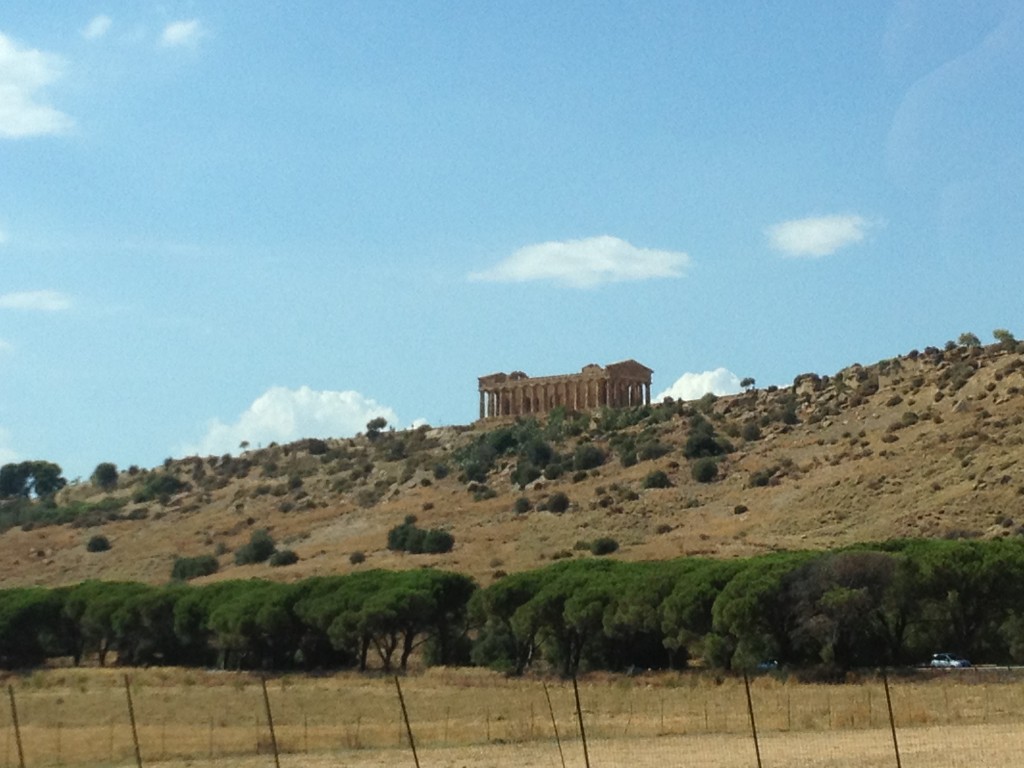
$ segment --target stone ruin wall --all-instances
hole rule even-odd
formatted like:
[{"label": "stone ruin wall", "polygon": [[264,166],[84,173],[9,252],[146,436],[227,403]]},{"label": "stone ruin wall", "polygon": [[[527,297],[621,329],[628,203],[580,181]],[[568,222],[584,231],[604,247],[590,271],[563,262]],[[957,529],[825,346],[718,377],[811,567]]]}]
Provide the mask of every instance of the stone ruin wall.
[{"label": "stone ruin wall", "polygon": [[650,404],[652,370],[632,360],[605,366],[587,365],[577,374],[537,377],[530,377],[520,371],[493,374],[479,378],[479,419],[486,419],[532,415],[543,415],[560,406],[571,411],[585,411],[603,407],[622,408]]}]

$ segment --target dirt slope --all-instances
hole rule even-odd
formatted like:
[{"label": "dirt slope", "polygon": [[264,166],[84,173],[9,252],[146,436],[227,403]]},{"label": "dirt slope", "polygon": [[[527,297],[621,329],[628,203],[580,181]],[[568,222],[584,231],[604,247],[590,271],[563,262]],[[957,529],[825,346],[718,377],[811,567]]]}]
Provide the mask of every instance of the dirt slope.
[{"label": "dirt slope", "polygon": [[[521,490],[511,479],[516,457],[499,457],[484,486],[460,480],[459,455],[494,424],[391,432],[345,440],[309,441],[242,452],[239,457],[189,457],[152,470],[121,471],[117,488],[106,493],[87,481],[64,489],[56,501],[63,506],[77,504],[81,511],[75,524],[15,526],[0,535],[0,584],[69,584],[90,578],[167,582],[175,557],[217,553],[221,571],[207,579],[262,577],[290,580],[369,567],[398,568],[436,566],[468,572],[486,585],[497,574],[542,566],[557,557],[591,557],[575,544],[610,535],[621,545],[614,557],[637,561],[695,554],[731,557],[776,549],[823,548],[894,537],[1016,536],[1024,530],[1024,354],[996,345],[981,348],[927,349],[867,366],[853,365],[831,376],[801,375],[790,387],[660,406],[634,424],[614,429],[595,414],[581,433],[553,444],[567,459],[581,442],[592,441],[609,455],[598,469],[538,481]],[[696,483],[683,450],[699,412],[735,450],[720,458],[718,479],[709,483]],[[454,551],[439,556],[393,553],[386,548],[387,531],[413,514],[422,528],[444,527],[456,537]],[[269,529],[279,547],[293,549],[301,559],[291,567],[235,566],[233,552],[259,528]],[[613,449],[625,437],[653,441],[670,450],[659,458],[624,467]],[[184,483],[184,490],[142,501],[147,483],[166,474]],[[535,509],[554,493],[565,492],[572,504],[563,515]],[[655,469],[666,472],[672,487],[644,489],[644,479]],[[87,552],[86,542],[100,533],[113,545],[107,552]],[[535,508],[518,515],[513,504],[524,495]],[[366,554],[362,565],[350,564],[353,551]]]}]

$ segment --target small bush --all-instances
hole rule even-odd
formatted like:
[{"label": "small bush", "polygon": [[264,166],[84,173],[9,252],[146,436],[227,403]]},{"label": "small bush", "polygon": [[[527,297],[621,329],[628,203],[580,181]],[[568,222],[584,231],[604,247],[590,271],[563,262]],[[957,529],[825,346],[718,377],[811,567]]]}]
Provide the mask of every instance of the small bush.
[{"label": "small bush", "polygon": [[349,560],[350,564],[354,565],[358,565],[365,562],[366,558],[365,553],[361,551],[353,551],[349,556]]},{"label": "small bush", "polygon": [[532,507],[530,500],[524,496],[516,499],[514,503],[514,511],[518,514],[526,514]]},{"label": "small bush", "polygon": [[215,573],[220,569],[217,559],[212,555],[202,555],[195,557],[179,557],[175,559],[172,569],[171,579],[178,581],[186,581]]},{"label": "small bush", "polygon": [[636,457],[641,461],[655,460],[669,453],[671,449],[669,446],[656,440],[643,443],[636,453]]},{"label": "small bush", "polygon": [[593,469],[603,464],[606,458],[604,452],[597,446],[592,443],[585,443],[578,446],[575,451],[573,457],[573,468],[576,470],[588,470]]},{"label": "small bush", "polygon": [[86,547],[88,552],[94,553],[107,551],[111,549],[111,545],[109,539],[103,535],[93,535],[88,541]]},{"label": "small bush", "polygon": [[656,470],[649,473],[645,478],[643,484],[644,489],[659,488],[670,488],[672,484],[667,474],[661,470]]},{"label": "small bush", "polygon": [[454,544],[454,536],[448,531],[441,529],[430,529],[426,534],[424,538],[423,548],[424,552],[434,554],[450,552],[453,548]]},{"label": "small bush", "polygon": [[442,529],[423,530],[414,525],[415,516],[407,516],[406,522],[393,528],[388,532],[387,547],[393,551],[405,551],[411,554],[432,553],[441,553],[451,551],[454,545],[454,535]]},{"label": "small bush", "polygon": [[235,551],[235,564],[242,565],[260,563],[269,559],[276,550],[276,544],[266,529],[258,529],[251,534],[249,542]]},{"label": "small bush", "polygon": [[299,557],[295,552],[289,549],[285,549],[274,552],[269,559],[269,565],[273,567],[279,567],[291,565],[299,561]]},{"label": "small bush", "polygon": [[717,461],[712,457],[703,457],[694,462],[691,469],[691,474],[694,480],[700,483],[709,483],[715,480],[718,475],[718,470]]},{"label": "small bush", "polygon": [[564,513],[569,508],[570,500],[568,496],[562,492],[556,492],[549,497],[547,504],[548,511],[558,514]]},{"label": "small bush", "polygon": [[545,467],[543,475],[546,480],[552,481],[558,479],[564,472],[563,466],[557,462],[552,462]]},{"label": "small bush", "polygon": [[160,473],[154,473],[147,478],[142,486],[133,493],[132,501],[136,503],[143,503],[159,499],[162,502],[170,496],[186,489],[187,484],[172,475]]},{"label": "small bush", "polygon": [[601,537],[594,540],[590,545],[590,550],[594,555],[599,556],[610,554],[618,550],[619,546],[618,542],[614,538],[608,537]]}]

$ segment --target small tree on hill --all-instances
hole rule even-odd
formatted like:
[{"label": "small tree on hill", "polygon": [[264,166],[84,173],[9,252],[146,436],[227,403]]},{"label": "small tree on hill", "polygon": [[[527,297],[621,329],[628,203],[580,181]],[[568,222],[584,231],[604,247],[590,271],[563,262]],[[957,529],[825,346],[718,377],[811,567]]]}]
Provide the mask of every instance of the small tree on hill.
[{"label": "small tree on hill", "polygon": [[118,471],[116,465],[110,462],[103,462],[97,465],[91,477],[91,481],[99,488],[104,491],[109,491],[117,488],[118,478]]},{"label": "small tree on hill", "polygon": [[963,332],[958,338],[959,345],[970,348],[976,348],[981,346],[981,342],[978,336],[970,332]]},{"label": "small tree on hill", "polygon": [[368,422],[366,426],[366,435],[371,440],[378,438],[383,430],[388,424],[387,419],[383,417],[375,417]]}]

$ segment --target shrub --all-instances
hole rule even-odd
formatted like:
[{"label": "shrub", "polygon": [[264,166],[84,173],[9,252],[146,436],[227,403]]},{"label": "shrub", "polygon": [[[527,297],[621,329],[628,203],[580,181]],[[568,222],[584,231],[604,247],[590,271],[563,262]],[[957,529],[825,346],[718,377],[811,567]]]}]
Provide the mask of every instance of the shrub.
[{"label": "shrub", "polygon": [[691,469],[692,478],[700,483],[708,483],[714,481],[718,475],[718,470],[717,461],[712,457],[703,457],[694,462]]},{"label": "shrub", "polygon": [[523,488],[541,476],[541,470],[534,464],[527,460],[520,460],[516,465],[516,467],[511,476],[512,481],[521,488]]},{"label": "shrub", "polygon": [[186,581],[215,573],[220,569],[217,559],[212,555],[202,555],[195,557],[179,557],[175,559],[172,569],[171,579],[178,581]]},{"label": "shrub", "polygon": [[743,439],[748,442],[752,442],[761,439],[762,435],[760,427],[756,421],[751,420],[744,423],[741,429],[740,434]]},{"label": "shrub", "polygon": [[645,478],[643,482],[644,489],[657,488],[668,488],[672,486],[670,479],[664,471],[660,470],[656,470],[649,473]]},{"label": "shrub", "polygon": [[414,525],[415,516],[407,516],[406,522],[391,529],[388,533],[387,544],[389,550],[396,551],[405,551],[411,554],[432,553],[441,553],[451,551],[454,545],[454,535],[442,529],[423,530]]},{"label": "shrub", "polygon": [[594,555],[599,556],[610,554],[618,550],[619,546],[618,542],[614,538],[608,537],[601,537],[594,540],[590,545],[590,550]]},{"label": "shrub", "polygon": [[771,482],[772,477],[780,470],[780,466],[774,465],[751,473],[749,483],[749,487],[761,487],[768,486]]},{"label": "shrub", "polygon": [[94,535],[88,540],[86,547],[88,552],[94,553],[107,551],[111,549],[111,545],[108,538],[103,535]]},{"label": "shrub", "polygon": [[453,549],[454,543],[454,536],[448,531],[441,529],[431,529],[426,532],[423,543],[423,552],[434,554],[449,552]]},{"label": "shrub", "polygon": [[279,567],[291,565],[299,561],[299,557],[295,552],[289,549],[285,549],[274,552],[269,559],[269,565],[273,567]]},{"label": "shrub", "polygon": [[544,478],[550,481],[558,479],[563,473],[563,468],[561,464],[557,462],[552,462],[545,467],[543,474]]},{"label": "shrub", "polygon": [[325,455],[328,451],[328,445],[324,440],[316,438],[311,438],[306,441],[306,448],[311,455]]},{"label": "shrub", "polygon": [[715,456],[728,452],[732,447],[717,439],[713,427],[709,421],[699,415],[695,415],[690,428],[684,448],[684,455],[688,458],[695,458]]},{"label": "shrub", "polygon": [[670,452],[670,447],[656,440],[652,440],[641,445],[636,454],[636,458],[642,461],[656,460]]},{"label": "shrub", "polygon": [[734,514],[738,515],[746,513],[748,510],[748,506],[741,504],[734,506]]},{"label": "shrub", "polygon": [[102,490],[107,491],[113,490],[117,486],[118,480],[118,471],[115,464],[108,462],[103,462],[97,465],[91,477],[93,483]]},{"label": "shrub", "polygon": [[434,480],[440,480],[445,478],[449,473],[449,467],[443,463],[438,463],[432,469]]},{"label": "shrub", "polygon": [[361,551],[353,551],[349,556],[349,560],[350,564],[354,565],[358,565],[365,562],[366,558],[365,553]]},{"label": "shrub", "polygon": [[158,499],[162,500],[185,489],[188,485],[173,475],[161,473],[153,473],[146,479],[141,488],[137,489],[132,496],[132,501],[138,503],[148,502]]},{"label": "shrub", "polygon": [[547,504],[548,511],[558,514],[564,513],[569,508],[570,500],[568,496],[562,492],[556,492],[549,497]]},{"label": "shrub", "polygon": [[518,514],[525,514],[531,509],[532,505],[530,501],[527,497],[523,496],[516,499],[514,503],[514,511]]},{"label": "shrub", "polygon": [[604,452],[597,446],[592,443],[583,443],[576,448],[573,457],[573,468],[576,470],[588,470],[593,469],[603,464],[606,458]]},{"label": "shrub", "polygon": [[235,562],[238,566],[263,562],[270,558],[276,550],[276,544],[266,529],[260,529],[253,532],[250,537],[250,541],[235,551]]}]

